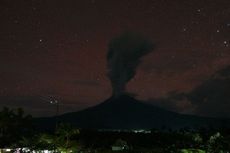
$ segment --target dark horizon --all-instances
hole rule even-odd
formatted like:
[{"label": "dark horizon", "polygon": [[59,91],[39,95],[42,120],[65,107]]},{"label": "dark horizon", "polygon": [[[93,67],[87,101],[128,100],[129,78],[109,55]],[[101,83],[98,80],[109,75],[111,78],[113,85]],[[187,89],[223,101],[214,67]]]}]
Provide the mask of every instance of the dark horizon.
[{"label": "dark horizon", "polygon": [[[101,103],[112,95],[112,90],[108,76],[108,72],[106,56],[108,52],[110,41],[127,31],[133,31],[144,36],[156,45],[154,51],[142,57],[136,73],[126,86],[127,92],[134,94],[136,98],[175,112],[205,116],[224,117],[230,117],[230,106],[228,93],[229,89],[230,43],[230,2],[226,0],[211,1],[205,0],[169,1],[149,1],[142,2],[138,0],[108,1],[104,0],[60,1],[37,0],[21,1],[13,1],[1,0],[0,5],[1,14],[0,69],[0,109],[4,106],[15,107],[22,107],[27,112],[37,116],[51,116],[56,114],[55,106],[49,103],[50,97],[54,97],[60,101],[60,113],[77,111]],[[214,77],[221,74],[222,78]],[[221,70],[227,73],[222,75]]]}]

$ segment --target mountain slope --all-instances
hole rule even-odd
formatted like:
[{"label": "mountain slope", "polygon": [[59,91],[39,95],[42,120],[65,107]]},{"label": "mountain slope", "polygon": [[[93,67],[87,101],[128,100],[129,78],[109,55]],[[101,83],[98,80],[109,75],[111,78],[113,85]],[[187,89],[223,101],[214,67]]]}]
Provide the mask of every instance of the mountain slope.
[{"label": "mountain slope", "polygon": [[195,106],[196,110],[195,109],[196,114],[199,114],[207,116],[230,117],[230,110],[229,112],[230,106],[230,77],[230,66],[228,66],[218,71],[200,85],[195,88],[189,93],[186,95],[189,101]]},{"label": "mountain slope", "polygon": [[[184,115],[168,111],[154,106],[149,104],[144,103],[126,95],[121,96],[116,98],[112,97],[108,99],[104,102],[100,104],[90,108],[77,112],[69,113],[59,116],[58,119],[59,122],[68,122],[79,128],[109,129],[144,129],[159,128],[166,127],[175,129],[179,128],[188,127],[194,128],[198,127],[219,126],[222,124],[219,120],[210,118],[198,117],[190,115]],[[54,118],[40,118],[38,123],[53,124],[53,126],[55,122]]]}]

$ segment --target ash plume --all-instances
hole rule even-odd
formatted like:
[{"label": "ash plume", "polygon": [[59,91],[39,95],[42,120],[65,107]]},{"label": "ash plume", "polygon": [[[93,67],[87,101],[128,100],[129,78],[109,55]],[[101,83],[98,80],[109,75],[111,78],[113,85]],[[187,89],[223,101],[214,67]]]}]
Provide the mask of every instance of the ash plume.
[{"label": "ash plume", "polygon": [[135,33],[127,32],[126,32],[117,37],[113,39],[112,39],[109,45],[107,56],[108,76],[111,82],[111,83],[113,90],[113,96],[118,97],[116,96],[122,95],[125,91],[125,87],[129,80],[130,81],[135,75],[137,66],[139,65],[141,61],[141,57],[151,52],[153,48],[153,44],[150,41],[143,37]]}]

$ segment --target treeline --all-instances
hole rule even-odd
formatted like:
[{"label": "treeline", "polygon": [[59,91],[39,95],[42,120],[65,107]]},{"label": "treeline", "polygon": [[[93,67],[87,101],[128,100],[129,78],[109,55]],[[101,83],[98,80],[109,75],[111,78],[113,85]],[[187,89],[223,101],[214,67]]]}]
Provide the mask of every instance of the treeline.
[{"label": "treeline", "polygon": [[82,130],[78,137],[79,140],[83,143],[86,148],[92,148],[93,151],[99,148],[104,148],[111,149],[111,148],[117,140],[121,140],[126,141],[130,149],[129,152],[136,152],[146,150],[146,152],[150,152],[150,151],[158,153],[162,152],[168,152],[177,153],[183,149],[189,149],[202,150],[208,153],[224,153],[230,151],[230,129],[207,129],[203,128],[195,131],[186,129],[182,129],[177,131],[159,131],[154,129],[149,133],[120,132],[109,132],[107,131],[101,132],[90,130]]},{"label": "treeline", "polygon": [[175,131],[171,130],[162,130],[152,129],[150,133],[140,133],[116,131],[101,131],[89,129],[78,129],[67,123],[61,123],[57,124],[56,128],[48,131],[44,131],[37,129],[33,126],[33,119],[31,115],[26,115],[22,109],[15,109],[3,108],[0,112],[0,147],[3,148],[14,148],[13,149],[26,147],[30,150],[21,150],[22,152],[51,149],[54,152],[94,152],[101,153],[105,152],[107,153],[112,152],[111,147],[115,145],[125,148],[125,149],[119,152],[142,152],[161,153],[170,152],[174,153],[181,152],[190,152],[187,150],[199,150],[208,153],[224,153],[230,151],[230,129],[201,128],[198,130],[193,130],[186,128]]},{"label": "treeline", "polygon": [[21,138],[24,137],[30,137],[33,133],[32,120],[32,116],[30,115],[26,115],[23,110],[23,109],[20,108],[16,109],[10,109],[6,107],[4,107],[0,112],[0,146],[3,147],[10,145],[16,145]]}]

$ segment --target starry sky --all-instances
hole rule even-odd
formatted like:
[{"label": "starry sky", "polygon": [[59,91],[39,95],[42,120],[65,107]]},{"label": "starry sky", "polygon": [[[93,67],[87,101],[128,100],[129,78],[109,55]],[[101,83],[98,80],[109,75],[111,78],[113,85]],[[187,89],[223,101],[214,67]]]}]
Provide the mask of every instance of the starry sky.
[{"label": "starry sky", "polygon": [[[107,64],[106,57],[108,50],[108,43],[115,37],[126,31],[132,31],[137,32],[149,38],[156,46],[155,51],[142,58],[142,63],[138,66],[136,75],[126,86],[127,91],[136,95],[137,99],[149,101],[156,99],[166,98],[173,93],[188,93],[201,84],[217,71],[230,65],[230,0],[224,0],[135,0],[23,0],[19,1],[11,0],[0,0],[0,86],[0,107],[6,106],[13,107],[23,107],[27,112],[37,116],[49,116],[55,114],[55,107],[49,103],[50,97],[55,97],[60,102],[60,113],[75,111],[98,104],[111,96],[112,90],[107,74]],[[179,103],[169,103],[175,107],[162,106],[177,112],[208,116],[211,114],[194,111],[192,103],[187,100]],[[157,106],[162,104],[151,102]]]}]

